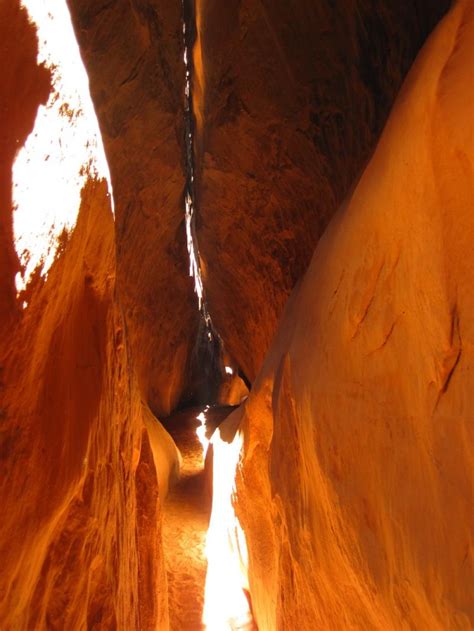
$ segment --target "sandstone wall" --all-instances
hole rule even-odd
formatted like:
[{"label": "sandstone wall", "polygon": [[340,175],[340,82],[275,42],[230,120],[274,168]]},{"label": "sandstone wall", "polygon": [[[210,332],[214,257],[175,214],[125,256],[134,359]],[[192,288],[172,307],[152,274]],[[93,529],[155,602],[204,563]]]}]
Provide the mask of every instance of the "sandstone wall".
[{"label": "sandstone wall", "polygon": [[25,313],[1,344],[2,387],[1,394],[0,502],[3,510],[0,528],[0,556],[2,560],[0,614],[2,629],[20,631],[51,629],[167,629],[166,581],[162,563],[157,477],[147,433],[144,428],[140,395],[129,357],[123,316],[116,300],[114,226],[104,183],[90,183],[84,191],[78,222],[69,242],[49,273],[45,284],[37,286]]},{"label": "sandstone wall", "polygon": [[358,185],[331,221],[314,254],[309,270],[291,300],[244,412],[245,454],[238,490],[238,512],[246,530],[250,555],[250,581],[256,618],[260,629],[395,630],[470,630],[474,624],[472,522],[473,493],[474,355],[474,248],[474,122],[472,107],[474,100],[474,6],[467,0],[460,0],[432,35],[407,78],[376,150]]},{"label": "sandstone wall", "polygon": [[[36,275],[27,292],[28,308],[22,311],[15,297],[14,276],[18,268],[12,232],[11,168],[15,154],[31,131],[39,103],[47,101],[49,90],[49,72],[36,66],[37,44],[35,29],[28,22],[27,13],[14,1],[0,3],[1,46],[5,61],[0,87],[1,217],[0,412],[0,560],[0,627],[6,631],[31,631],[49,629],[168,629],[167,595],[160,536],[160,507],[157,475],[143,417],[141,395],[126,333],[126,324],[116,288],[116,259],[115,228],[105,182],[90,181],[84,191],[77,224],[69,238],[64,240],[46,280]],[[164,461],[159,476],[166,483]]]},{"label": "sandstone wall", "polygon": [[[469,541],[472,458],[473,239],[472,6],[465,0],[459,2],[430,41],[410,75],[373,158],[347,202],[333,218],[317,248],[309,270],[290,303],[245,412],[246,451],[237,505],[249,539],[251,586],[257,620],[264,631],[278,629],[466,629],[473,627],[472,570]],[[164,413],[174,408],[186,383],[189,350],[195,338],[197,311],[187,270],[183,220],[181,3],[69,1],[110,161],[117,206],[115,226],[103,183],[91,182],[85,190],[78,223],[46,279],[30,286],[29,307],[21,316],[15,302],[13,280],[17,265],[11,241],[10,171],[15,152],[31,129],[37,105],[48,97],[49,75],[36,67],[35,33],[15,3],[0,4],[0,29],[9,26],[2,44],[11,62],[2,85],[1,198],[0,483],[0,617],[2,629],[167,629],[167,605],[160,536],[160,497],[154,455],[166,452],[172,475],[177,463],[172,443],[151,444],[144,425],[144,408]],[[256,375],[288,292],[304,270],[316,241],[373,145],[397,87],[418,46],[445,4],[414,4],[415,13],[387,3],[376,12],[371,4],[337,5],[244,3],[199,3],[196,90],[200,165],[201,243],[212,312],[231,354],[250,379]],[[165,488],[169,469],[158,471]]]},{"label": "sandstone wall", "polygon": [[96,110],[111,173],[116,203],[118,284],[142,393],[156,414],[168,415],[178,402],[188,375],[188,359],[196,337],[198,321],[197,300],[193,293],[193,283],[189,277],[184,222],[184,70],[182,36],[182,9],[180,0],[167,0],[159,3],[149,0],[107,2],[68,0],[78,41],[90,81],[91,94]]},{"label": "sandstone wall", "polygon": [[194,54],[195,70],[194,90],[197,131],[198,236],[211,314],[228,350],[251,382],[257,374],[290,291],[306,269],[318,239],[371,152],[402,81],[425,38],[450,4],[447,0],[404,2],[397,0],[317,0],[196,0],[197,45]]}]

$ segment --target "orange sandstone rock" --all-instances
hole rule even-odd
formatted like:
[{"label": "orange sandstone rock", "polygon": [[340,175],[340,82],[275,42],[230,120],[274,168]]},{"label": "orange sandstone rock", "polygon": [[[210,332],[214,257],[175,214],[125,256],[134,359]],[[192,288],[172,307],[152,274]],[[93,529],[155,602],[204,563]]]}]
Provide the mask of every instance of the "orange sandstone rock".
[{"label": "orange sandstone rock", "polygon": [[1,343],[2,386],[1,391],[0,504],[3,512],[0,527],[0,625],[3,630],[30,631],[48,629],[167,629],[166,581],[161,550],[157,475],[142,415],[142,406],[138,385],[128,358],[125,324],[116,296],[114,227],[105,182],[91,182],[85,189],[78,221],[65,250],[50,270],[46,282],[38,285],[23,316]]},{"label": "orange sandstone rock", "polygon": [[307,274],[292,297],[245,410],[245,456],[238,488],[238,512],[247,534],[250,557],[250,583],[257,622],[264,631],[320,628],[329,631],[471,630],[474,625],[474,580],[472,546],[474,381],[474,247],[474,78],[474,5],[468,0],[459,0],[429,39],[405,82],[374,155],[354,190],[330,223],[315,252]]},{"label": "orange sandstone rock", "polygon": [[319,238],[372,151],[401,82],[426,37],[449,6],[449,0],[422,2],[347,0],[306,2],[302,0],[196,0],[197,44],[194,53],[195,68],[194,93],[196,120],[196,172],[199,217],[198,236],[211,314],[228,350],[251,382],[260,367],[289,294],[306,269]]},{"label": "orange sandstone rock", "polygon": [[78,41],[90,81],[91,94],[97,114],[114,188],[116,211],[117,279],[130,341],[130,347],[143,398],[157,415],[166,416],[175,408],[183,392],[189,373],[189,358],[196,338],[199,316],[192,281],[189,277],[184,222],[184,68],[182,39],[181,2],[168,0],[159,3],[118,1],[99,5],[95,0],[68,0]]}]

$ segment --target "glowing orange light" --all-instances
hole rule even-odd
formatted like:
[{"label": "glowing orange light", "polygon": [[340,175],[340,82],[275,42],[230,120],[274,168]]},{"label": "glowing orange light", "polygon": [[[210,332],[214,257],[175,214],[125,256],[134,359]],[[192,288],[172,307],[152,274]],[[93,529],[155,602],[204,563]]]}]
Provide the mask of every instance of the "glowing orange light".
[{"label": "glowing orange light", "polygon": [[248,592],[248,557],[245,536],[234,511],[233,498],[235,491],[235,477],[242,445],[242,435],[237,433],[232,443],[225,442],[221,438],[218,428],[211,439],[213,447],[213,497],[212,510],[206,545],[206,555],[208,560],[203,621],[208,631],[232,631],[252,629],[252,616],[245,592]]}]

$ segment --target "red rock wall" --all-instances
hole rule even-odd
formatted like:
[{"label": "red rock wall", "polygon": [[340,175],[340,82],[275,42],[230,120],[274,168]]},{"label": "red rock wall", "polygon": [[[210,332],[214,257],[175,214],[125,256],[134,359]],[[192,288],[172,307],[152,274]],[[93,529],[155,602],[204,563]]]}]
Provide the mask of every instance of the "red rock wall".
[{"label": "red rock wall", "polygon": [[474,247],[474,119],[471,112],[474,99],[474,7],[469,0],[458,1],[423,49],[402,89],[375,153],[356,188],[332,220],[317,247],[304,281],[291,299],[245,410],[245,456],[238,486],[238,511],[246,531],[250,556],[250,582],[256,618],[260,629],[391,630],[470,630],[474,625],[472,522],[473,492],[474,350]]},{"label": "red rock wall", "polygon": [[152,629],[168,629],[166,582],[161,551],[159,494],[155,467],[143,422],[141,397],[131,357],[121,305],[117,298],[115,228],[104,182],[90,182],[84,191],[77,224],[44,281],[37,277],[28,289],[28,308],[23,312],[17,307],[13,282],[17,266],[12,237],[11,168],[15,153],[33,127],[37,106],[48,98],[49,73],[36,65],[37,43],[35,30],[28,22],[27,15],[14,1],[0,4],[1,47],[9,62],[4,67],[0,88],[1,192],[2,261],[1,265],[0,410],[0,563],[0,626],[3,631],[42,631],[46,629]]},{"label": "red rock wall", "polygon": [[30,631],[47,629],[167,629],[166,585],[160,547],[158,489],[155,469],[142,419],[140,395],[128,358],[124,321],[115,294],[114,226],[104,183],[90,183],[84,193],[78,223],[61,257],[55,262],[44,285],[36,288],[26,312],[1,345],[2,384],[1,395],[0,501],[3,515],[0,526],[0,557],[2,561],[0,615],[1,629]]},{"label": "red rock wall", "polygon": [[[197,139],[198,236],[211,313],[229,351],[251,381],[255,376],[275,331],[277,321],[291,289],[304,272],[318,238],[371,151],[403,77],[423,41],[448,5],[448,0],[401,5],[396,0],[306,3],[299,0],[272,3],[196,0],[197,43],[194,53],[195,74],[193,84]],[[196,330],[195,302],[186,272],[182,196],[184,182],[183,117],[184,66],[182,59],[181,3],[169,0],[160,4],[147,0],[100,5],[68,0],[88,73],[117,196],[119,279],[143,391],[156,413],[169,413],[190,377],[186,363]],[[169,297],[160,303],[157,296]]]},{"label": "red rock wall", "polygon": [[168,415],[178,402],[188,376],[188,358],[196,337],[198,321],[197,300],[193,293],[193,283],[189,277],[184,224],[184,70],[182,39],[182,9],[180,0],[168,0],[158,3],[145,0],[98,3],[94,0],[68,0],[80,48],[90,81],[91,95],[96,109],[111,173],[116,200],[118,281],[133,354],[143,395],[157,415]]},{"label": "red rock wall", "polygon": [[251,381],[256,376],[290,291],[306,269],[320,235],[369,156],[405,74],[426,37],[450,3],[446,0],[415,2],[356,0],[262,0],[195,0],[198,39],[194,57],[196,71],[194,89],[198,138],[196,159],[199,221],[198,235],[211,314],[227,348]]}]

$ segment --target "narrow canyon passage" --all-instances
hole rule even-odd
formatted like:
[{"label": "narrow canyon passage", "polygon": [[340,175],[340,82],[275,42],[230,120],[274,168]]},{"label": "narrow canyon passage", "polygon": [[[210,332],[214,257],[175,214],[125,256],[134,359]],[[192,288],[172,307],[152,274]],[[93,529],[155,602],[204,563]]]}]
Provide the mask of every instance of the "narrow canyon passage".
[{"label": "narrow canyon passage", "polygon": [[205,540],[209,520],[211,503],[209,493],[206,488],[205,475],[203,468],[202,449],[195,431],[197,425],[195,417],[199,410],[190,410],[178,414],[169,419],[170,425],[167,426],[181,452],[183,459],[180,479],[170,491],[163,508],[163,540],[166,558],[170,617],[170,629],[197,630],[204,628],[201,624],[205,580],[207,564],[205,558]]},{"label": "narrow canyon passage", "polygon": [[[164,425],[175,441],[182,455],[180,480],[170,490],[163,507],[163,539],[167,571],[170,620],[170,631],[197,631],[207,628],[202,622],[207,564],[205,552],[206,538],[211,510],[212,488],[212,473],[210,465],[204,470],[203,449],[196,432],[200,424],[195,418],[207,408],[197,407],[180,411],[165,421]],[[206,420],[209,428],[215,427],[228,415],[232,408],[228,406],[215,406],[206,410]]]},{"label": "narrow canyon passage", "polygon": [[472,512],[474,496],[474,206],[474,0],[303,1],[123,0],[6,0],[0,3],[0,50],[5,61],[0,92],[0,631],[474,631]]}]

